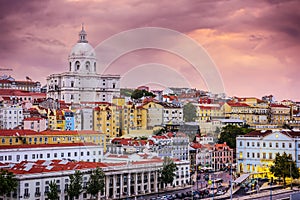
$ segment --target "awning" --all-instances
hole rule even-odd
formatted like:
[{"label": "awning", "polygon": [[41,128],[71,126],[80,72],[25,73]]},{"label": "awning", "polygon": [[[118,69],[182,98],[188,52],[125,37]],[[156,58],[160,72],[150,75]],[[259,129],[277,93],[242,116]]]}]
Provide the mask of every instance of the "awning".
[{"label": "awning", "polygon": [[245,181],[251,174],[250,173],[248,174],[243,174],[234,181],[234,183],[240,184],[241,183]]}]

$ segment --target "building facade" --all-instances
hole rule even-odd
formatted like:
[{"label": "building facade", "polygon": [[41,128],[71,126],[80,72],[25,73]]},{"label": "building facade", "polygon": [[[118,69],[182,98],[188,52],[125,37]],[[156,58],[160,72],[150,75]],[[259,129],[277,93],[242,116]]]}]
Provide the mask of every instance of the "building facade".
[{"label": "building facade", "polygon": [[278,152],[281,156],[284,152],[291,155],[293,160],[296,161],[297,167],[300,167],[300,155],[299,151],[300,147],[299,141],[300,131],[280,130],[257,130],[249,133],[243,136],[238,136],[236,142],[237,150],[236,148],[237,170],[242,173],[245,172],[261,172],[268,173],[270,167],[273,163]]},{"label": "building facade", "polygon": [[51,98],[65,101],[67,103],[94,102],[99,101],[111,102],[114,96],[120,96],[120,75],[103,75],[97,74],[97,60],[95,51],[91,45],[88,42],[86,38],[87,35],[83,27],[79,34],[79,38],[78,43],[74,45],[70,53],[68,58],[69,64],[69,71],[59,74],[53,74],[47,77],[47,97]]}]

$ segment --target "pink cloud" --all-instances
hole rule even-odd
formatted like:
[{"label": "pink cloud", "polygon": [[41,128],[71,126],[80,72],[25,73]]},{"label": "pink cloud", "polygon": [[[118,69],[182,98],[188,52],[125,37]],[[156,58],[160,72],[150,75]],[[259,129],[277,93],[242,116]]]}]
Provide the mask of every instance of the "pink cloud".
[{"label": "pink cloud", "polygon": [[[255,96],[259,97],[266,94],[273,94],[279,99],[300,99],[297,87],[300,83],[298,76],[300,59],[298,55],[300,48],[300,22],[299,1],[239,1],[235,0],[225,1],[186,1],[176,0],[171,3],[167,0],[162,0],[158,2],[136,0],[132,1],[111,1],[107,0],[99,1],[38,1],[28,1],[22,3],[8,0],[0,2],[0,22],[1,28],[0,47],[0,67],[10,67],[15,70],[10,74],[19,79],[23,79],[29,74],[34,80],[38,80],[44,83],[47,75],[68,70],[67,59],[69,52],[76,41],[81,23],[84,22],[88,35],[89,42],[95,46],[107,38],[122,31],[140,27],[155,26],[173,29],[187,34],[203,45],[216,63],[222,75],[228,95]],[[155,62],[165,64],[190,78],[190,82],[194,86],[203,85],[189,70],[188,64],[166,53],[149,51],[144,53],[138,52],[123,57],[115,64],[124,64],[123,72],[130,67],[147,62]]]}]

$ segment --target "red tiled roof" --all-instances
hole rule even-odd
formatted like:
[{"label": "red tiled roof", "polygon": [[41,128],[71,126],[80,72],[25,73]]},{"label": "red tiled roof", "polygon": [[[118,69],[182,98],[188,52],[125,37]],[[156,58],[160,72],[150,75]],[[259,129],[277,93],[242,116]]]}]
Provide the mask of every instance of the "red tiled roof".
[{"label": "red tiled roof", "polygon": [[38,121],[43,119],[44,118],[36,117],[29,117],[27,118],[26,118],[22,121]]},{"label": "red tiled roof", "polygon": [[27,148],[25,149],[32,148],[41,148],[58,147],[66,147],[83,146],[97,146],[97,144],[93,143],[62,143],[58,144],[31,144],[13,145],[0,145],[0,149],[18,149]]},{"label": "red tiled roof", "polygon": [[270,107],[285,108],[289,108],[290,107],[280,104],[270,104]]},{"label": "red tiled roof", "polygon": [[232,107],[249,107],[249,105],[245,103],[233,102],[227,102],[228,105]]},{"label": "red tiled roof", "polygon": [[10,129],[8,130],[0,130],[0,135],[3,136],[19,136],[40,135],[75,135],[92,134],[104,134],[99,132],[90,130],[78,131],[64,131],[50,130],[46,130],[41,132],[37,132],[32,130],[14,129]]}]

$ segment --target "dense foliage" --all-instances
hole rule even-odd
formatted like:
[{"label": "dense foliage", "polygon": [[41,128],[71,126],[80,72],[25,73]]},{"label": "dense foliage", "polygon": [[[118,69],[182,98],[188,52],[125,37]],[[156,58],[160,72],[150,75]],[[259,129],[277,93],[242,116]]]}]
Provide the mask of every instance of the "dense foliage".
[{"label": "dense foliage", "polygon": [[240,135],[244,135],[254,130],[254,129],[247,128],[247,126],[243,127],[241,127],[233,125],[228,125],[224,127],[223,127],[218,140],[218,144],[219,142],[220,144],[226,142],[229,147],[232,148],[236,148],[236,137]]},{"label": "dense foliage", "polygon": [[299,178],[299,170],[296,165],[296,162],[292,160],[292,156],[290,155],[288,155],[284,152],[281,156],[278,152],[276,155],[274,163],[270,168],[270,172],[274,174],[274,176],[281,178],[283,178],[284,185],[286,185],[286,181],[285,178],[287,177],[291,177],[295,179],[295,178]]},{"label": "dense foliage", "polygon": [[155,97],[155,95],[151,92],[149,92],[145,90],[139,90],[137,89],[133,91],[131,95],[131,98],[137,100],[135,99],[139,99],[143,97]]},{"label": "dense foliage", "polygon": [[13,173],[6,170],[2,170],[1,168],[0,175],[0,195],[10,194],[12,192],[16,190],[18,184],[17,179],[16,179],[14,174]]},{"label": "dense foliage", "polygon": [[176,175],[177,166],[176,165],[171,158],[167,157],[164,158],[163,166],[162,170],[160,172],[161,178],[161,182],[167,184],[172,184],[174,179]]},{"label": "dense foliage", "polygon": [[75,196],[76,197],[77,197],[82,193],[82,189],[83,177],[82,172],[81,172],[77,170],[76,172],[75,170],[75,174],[73,174],[69,175],[70,183],[68,186],[67,192],[70,198],[70,200],[73,200]]},{"label": "dense foliage", "polygon": [[184,105],[183,108],[183,117],[185,122],[193,122],[195,121],[197,116],[196,115],[196,108],[192,103],[188,103]]},{"label": "dense foliage", "polygon": [[91,194],[92,196],[96,197],[97,200],[99,192],[104,192],[105,182],[105,175],[102,169],[98,168],[97,168],[91,173],[87,186],[87,193]]},{"label": "dense foliage", "polygon": [[47,194],[47,198],[50,200],[57,200],[59,199],[57,185],[55,181],[51,181],[49,184],[49,192]]}]

